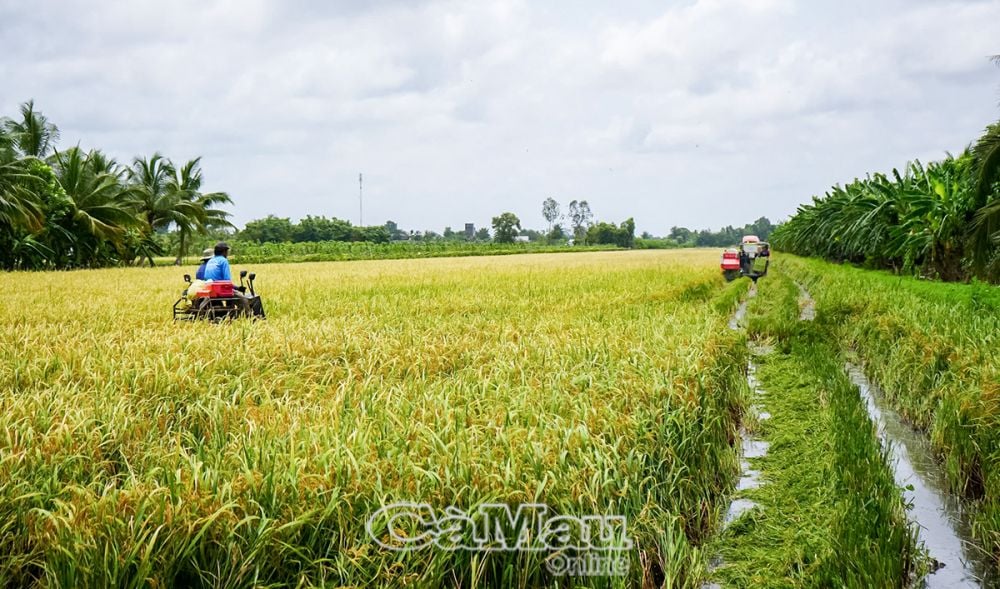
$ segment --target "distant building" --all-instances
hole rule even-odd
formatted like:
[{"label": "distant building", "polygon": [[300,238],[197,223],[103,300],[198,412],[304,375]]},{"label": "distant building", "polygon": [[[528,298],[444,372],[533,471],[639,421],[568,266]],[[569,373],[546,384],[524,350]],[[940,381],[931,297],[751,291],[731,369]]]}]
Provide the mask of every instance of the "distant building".
[{"label": "distant building", "polygon": [[530,242],[530,237],[526,235],[518,235],[513,239],[518,243],[526,243]]},{"label": "distant building", "polygon": [[475,238],[475,228],[474,223],[465,223],[464,232],[465,237],[467,240],[471,240]]}]

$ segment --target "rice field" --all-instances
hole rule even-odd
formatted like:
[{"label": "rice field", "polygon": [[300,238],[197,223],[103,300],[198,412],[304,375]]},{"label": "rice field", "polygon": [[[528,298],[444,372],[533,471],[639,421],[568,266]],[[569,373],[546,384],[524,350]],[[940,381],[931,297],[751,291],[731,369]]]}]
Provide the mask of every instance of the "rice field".
[{"label": "rice field", "polygon": [[[190,269],[167,268],[0,274],[4,303],[0,308],[0,585],[61,587],[264,586],[640,586],[697,587],[708,562],[701,546],[716,528],[738,466],[734,440],[745,391],[746,337],[726,329],[726,320],[747,284],[723,285],[714,250],[674,250],[251,266],[270,318],[259,323],[172,324],[170,310]],[[399,552],[377,540],[406,532],[385,526],[366,532],[366,522],[382,505],[411,501],[469,512],[484,504],[545,503],[554,515],[624,515],[628,539],[624,575],[575,579],[552,572],[550,552],[425,549]]]}]

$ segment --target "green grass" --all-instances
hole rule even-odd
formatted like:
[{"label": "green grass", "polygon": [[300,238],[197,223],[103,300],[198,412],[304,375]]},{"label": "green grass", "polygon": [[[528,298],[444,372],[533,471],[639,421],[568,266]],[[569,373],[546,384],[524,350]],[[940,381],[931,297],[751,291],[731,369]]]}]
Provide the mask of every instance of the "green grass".
[{"label": "green grass", "polygon": [[759,505],[739,518],[712,544],[724,563],[713,575],[726,587],[904,587],[923,565],[923,556],[916,550],[914,530],[907,522],[900,490],[895,485],[886,451],[881,446],[856,389],[848,382],[837,350],[823,326],[798,320],[798,287],[786,277],[774,272],[759,282],[759,294],[750,304],[748,328],[753,338],[774,345],[774,352],[757,358],[757,377],[766,393],[754,401],[772,416],[768,420],[746,422],[754,437],[771,442],[766,456],[749,460],[752,469],[761,471],[764,486],[739,493]]},{"label": "green grass", "polygon": [[743,492],[741,496],[752,500],[759,505],[739,519],[718,539],[719,553],[726,564],[717,571],[717,578],[728,587],[803,587],[817,571],[817,564],[829,549],[829,529],[825,523],[833,520],[834,510],[826,469],[816,467],[828,462],[831,450],[828,408],[816,393],[815,383],[804,369],[810,365],[800,357],[775,354],[759,363],[758,377],[766,383],[768,395],[759,401],[773,416],[754,427],[754,435],[770,442],[769,453],[762,458],[750,459],[751,468],[761,471],[765,484],[759,488]]},{"label": "green grass", "polygon": [[[281,263],[426,258],[488,256],[534,253],[567,253],[593,251],[607,251],[621,249],[616,246],[586,246],[550,245],[539,243],[500,244],[487,242],[410,241],[385,243],[329,241],[325,242],[279,243],[256,243],[236,242],[232,244],[232,262],[244,264]],[[199,254],[191,252],[183,260],[183,265],[187,266],[199,264]],[[173,265],[176,259],[172,256],[154,257],[155,265]]]},{"label": "green grass", "polygon": [[549,245],[538,243],[520,243],[508,244],[472,242],[420,241],[392,242],[383,244],[364,242],[332,242],[323,242],[267,244],[233,243],[233,260],[239,263],[276,263],[419,258],[481,256],[505,255],[531,253],[556,253],[590,251],[603,251],[619,249],[615,246],[587,246]]},{"label": "green grass", "polygon": [[671,239],[655,239],[635,238],[635,249],[674,249],[688,247]]},{"label": "green grass", "polygon": [[736,309],[742,300],[746,297],[751,284],[750,281],[740,280],[729,283],[720,291],[716,295],[714,301],[714,305],[717,311],[724,314],[732,314]]},{"label": "green grass", "polygon": [[799,290],[792,281],[779,275],[769,276],[758,281],[759,295],[752,300],[748,308],[747,331],[755,339],[760,340],[767,339],[787,352],[796,336],[804,327],[799,320],[798,304]]},{"label": "green grass", "polygon": [[778,269],[807,285],[817,304],[818,320],[842,348],[853,348],[864,361],[868,375],[878,383],[890,405],[917,429],[926,432],[945,467],[951,490],[971,500],[975,535],[995,557],[1000,559],[1000,289],[982,284],[948,284],[919,280],[783,255],[778,257]]}]

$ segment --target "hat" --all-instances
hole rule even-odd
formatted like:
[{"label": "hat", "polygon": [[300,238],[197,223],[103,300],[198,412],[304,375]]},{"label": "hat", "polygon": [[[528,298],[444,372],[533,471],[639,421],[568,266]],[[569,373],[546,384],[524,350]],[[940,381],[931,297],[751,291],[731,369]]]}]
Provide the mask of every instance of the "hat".
[{"label": "hat", "polygon": [[214,256],[214,250],[211,248],[205,248],[207,249],[203,250],[202,255],[200,259],[202,261],[206,261],[210,259]]},{"label": "hat", "polygon": [[215,245],[214,250],[214,254],[219,255],[225,251],[229,251],[230,247],[226,242],[220,241]]}]

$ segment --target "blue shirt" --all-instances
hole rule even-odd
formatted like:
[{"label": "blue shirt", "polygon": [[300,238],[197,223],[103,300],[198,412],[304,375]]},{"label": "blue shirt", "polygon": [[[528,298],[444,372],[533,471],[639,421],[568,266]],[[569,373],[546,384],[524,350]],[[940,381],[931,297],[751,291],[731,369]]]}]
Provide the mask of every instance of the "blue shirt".
[{"label": "blue shirt", "polygon": [[198,268],[196,272],[196,280],[205,280],[205,271],[208,260],[202,262]]},{"label": "blue shirt", "polygon": [[204,276],[206,280],[220,281],[224,280],[228,281],[232,281],[230,265],[226,257],[217,255],[210,259],[206,264]]}]

